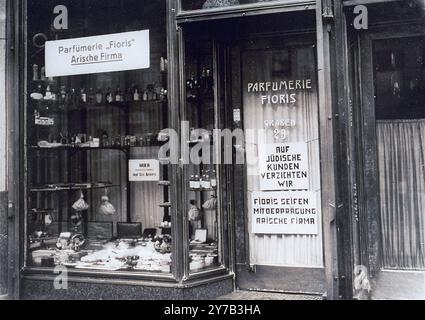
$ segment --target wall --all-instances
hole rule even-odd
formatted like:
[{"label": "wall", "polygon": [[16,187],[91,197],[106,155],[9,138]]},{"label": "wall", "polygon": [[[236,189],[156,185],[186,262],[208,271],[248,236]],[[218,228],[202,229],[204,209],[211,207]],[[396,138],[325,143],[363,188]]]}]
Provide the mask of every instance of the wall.
[{"label": "wall", "polygon": [[6,0],[0,0],[0,301],[7,292],[7,222],[6,205],[7,201],[6,186],[6,109],[5,86],[5,74],[6,60],[5,56],[6,40]]}]

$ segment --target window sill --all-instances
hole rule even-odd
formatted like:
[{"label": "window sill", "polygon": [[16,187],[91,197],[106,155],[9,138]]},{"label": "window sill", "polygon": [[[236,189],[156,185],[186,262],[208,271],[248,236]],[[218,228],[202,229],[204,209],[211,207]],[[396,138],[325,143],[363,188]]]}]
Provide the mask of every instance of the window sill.
[{"label": "window sill", "polygon": [[[151,283],[154,281],[159,284],[161,283],[165,285],[176,284],[177,282],[172,274],[165,274],[151,273],[153,274],[138,272],[114,271],[109,272],[94,270],[68,270],[68,276],[70,281],[81,282],[104,282],[119,283],[138,284],[144,281],[148,281]],[[52,268],[32,267],[25,267],[22,273],[24,279],[41,280],[51,280],[58,276]]]},{"label": "window sill", "polygon": [[[221,281],[232,278],[234,278],[234,274],[227,269],[223,267],[218,269],[210,270],[193,274],[186,280],[181,283],[176,280],[173,275],[150,274],[137,272],[113,272],[91,271],[68,270],[68,281],[72,282],[100,284],[127,285],[172,288],[178,288],[183,289],[190,288],[210,283]],[[22,272],[22,278],[25,280],[48,281],[54,281],[58,274],[55,274],[53,269],[49,268],[25,267]]]}]

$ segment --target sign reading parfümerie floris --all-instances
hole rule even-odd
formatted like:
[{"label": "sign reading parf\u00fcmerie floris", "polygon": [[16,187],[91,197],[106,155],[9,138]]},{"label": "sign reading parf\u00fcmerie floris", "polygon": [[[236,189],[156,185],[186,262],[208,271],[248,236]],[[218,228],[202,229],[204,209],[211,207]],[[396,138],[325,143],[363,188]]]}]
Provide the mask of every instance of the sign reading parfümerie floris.
[{"label": "sign reading parf\u00fcmerie floris", "polygon": [[260,187],[262,191],[283,190],[308,190],[309,188],[308,150],[307,144],[302,142],[297,143],[290,143],[268,144],[259,146]]},{"label": "sign reading parf\u00fcmerie floris", "polygon": [[317,196],[315,192],[305,191],[287,191],[283,192],[252,192],[252,232],[256,234],[292,234],[317,235],[319,230],[319,207],[317,204]]},{"label": "sign reading parf\u00fcmerie floris", "polygon": [[46,42],[45,51],[46,76],[51,77],[77,75],[143,69],[150,67],[150,44],[149,29],[140,31],[112,34],[98,36],[52,41]]}]

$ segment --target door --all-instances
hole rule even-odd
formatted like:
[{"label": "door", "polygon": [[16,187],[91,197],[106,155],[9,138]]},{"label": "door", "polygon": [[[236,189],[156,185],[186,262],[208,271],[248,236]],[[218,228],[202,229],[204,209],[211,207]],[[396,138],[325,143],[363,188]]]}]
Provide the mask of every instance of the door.
[{"label": "door", "polygon": [[244,132],[245,141],[236,147],[236,154],[245,153],[245,164],[235,166],[235,229],[237,288],[242,289],[312,293],[325,293],[325,280],[321,204],[320,146],[319,127],[319,108],[317,88],[315,37],[306,36],[291,38],[283,35],[248,39],[240,41],[231,49],[232,73],[232,101],[235,124],[239,119]]},{"label": "door", "polygon": [[361,262],[368,265],[373,277],[373,298],[378,299],[413,299],[424,299],[425,261],[425,150],[425,114],[424,110],[425,86],[425,37],[419,33],[404,30],[396,32],[374,33],[362,37],[361,69],[363,82],[362,91],[361,120],[358,125],[362,128],[361,153],[363,160],[362,174],[364,195],[362,201],[361,237],[367,240],[367,261]]}]

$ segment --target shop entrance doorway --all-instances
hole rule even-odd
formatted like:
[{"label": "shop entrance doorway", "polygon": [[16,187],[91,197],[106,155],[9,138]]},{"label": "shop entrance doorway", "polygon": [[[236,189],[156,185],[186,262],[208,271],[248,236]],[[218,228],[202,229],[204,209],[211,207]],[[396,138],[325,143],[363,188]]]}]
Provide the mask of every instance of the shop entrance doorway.
[{"label": "shop entrance doorway", "polygon": [[322,294],[326,291],[323,255],[323,242],[321,204],[321,179],[319,123],[319,107],[317,90],[315,34],[291,37],[283,35],[263,36],[257,38],[249,37],[231,46],[232,84],[231,91],[234,121],[243,129],[245,136],[243,145],[236,146],[236,154],[244,153],[246,162],[235,169],[235,231],[237,285],[238,289]]}]

